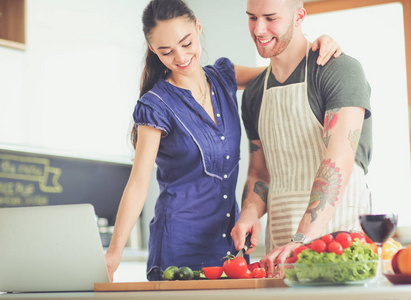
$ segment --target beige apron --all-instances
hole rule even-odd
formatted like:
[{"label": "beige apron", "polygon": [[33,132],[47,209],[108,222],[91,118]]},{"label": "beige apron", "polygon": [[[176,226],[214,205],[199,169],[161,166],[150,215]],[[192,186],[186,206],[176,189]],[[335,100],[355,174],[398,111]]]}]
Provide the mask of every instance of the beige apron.
[{"label": "beige apron", "polygon": [[[290,242],[292,236],[296,231],[308,205],[314,178],[324,157],[322,146],[323,127],[312,112],[309,104],[307,92],[307,64],[306,62],[304,82],[266,89],[268,77],[271,72],[271,64],[266,74],[258,127],[267,166],[271,179],[267,203],[266,252]],[[355,163],[352,173],[339,206],[323,233],[324,234],[340,230],[361,230],[357,215],[370,211],[370,196],[366,183],[363,169]],[[308,60],[308,48],[307,46],[306,61]]]}]

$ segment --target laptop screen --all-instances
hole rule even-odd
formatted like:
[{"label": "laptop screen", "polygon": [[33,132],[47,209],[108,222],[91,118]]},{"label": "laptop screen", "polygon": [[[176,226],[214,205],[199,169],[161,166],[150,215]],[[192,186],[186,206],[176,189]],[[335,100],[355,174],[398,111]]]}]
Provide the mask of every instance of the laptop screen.
[{"label": "laptop screen", "polygon": [[34,207],[0,208],[0,291],[11,292],[64,291],[92,291],[95,282],[109,282],[107,269],[93,206],[88,204],[42,206]]}]

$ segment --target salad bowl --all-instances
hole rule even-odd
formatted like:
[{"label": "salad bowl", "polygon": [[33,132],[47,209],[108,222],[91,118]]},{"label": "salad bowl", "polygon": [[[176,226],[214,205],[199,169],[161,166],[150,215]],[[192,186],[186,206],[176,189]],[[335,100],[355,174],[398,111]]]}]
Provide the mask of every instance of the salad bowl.
[{"label": "salad bowl", "polygon": [[345,261],[322,263],[288,263],[280,264],[279,266],[283,271],[285,276],[284,281],[288,286],[303,286],[326,285],[366,284],[376,277],[378,268],[379,260],[369,260],[367,261]]}]

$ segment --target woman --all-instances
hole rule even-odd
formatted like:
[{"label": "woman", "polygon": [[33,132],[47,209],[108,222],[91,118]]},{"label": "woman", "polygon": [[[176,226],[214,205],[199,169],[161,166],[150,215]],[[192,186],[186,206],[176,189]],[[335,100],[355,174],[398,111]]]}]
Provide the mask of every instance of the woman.
[{"label": "woman", "polygon": [[[140,98],[136,105],[133,117],[135,122],[132,134],[135,154],[132,170],[120,204],[112,240],[106,254],[106,259],[111,279],[120,262],[123,250],[130,233],[140,214],[144,204],[154,163],[157,163],[157,177],[160,187],[160,192],[155,209],[155,215],[150,224],[149,253],[147,265],[147,280],[161,280],[162,272],[169,266],[187,266],[198,271],[203,266],[215,266],[223,264],[221,258],[232,252],[236,252],[230,234],[232,228],[238,218],[239,211],[235,198],[235,191],[240,153],[240,122],[236,97],[237,88],[243,88],[264,69],[235,66],[226,58],[221,58],[212,66],[202,67],[200,63],[201,47],[199,39],[202,27],[192,12],[182,0],[152,0],[143,12],[143,29],[148,46],[145,67],[143,73]],[[337,48],[335,44],[329,43],[330,48]],[[330,56],[336,51],[331,49]]]}]

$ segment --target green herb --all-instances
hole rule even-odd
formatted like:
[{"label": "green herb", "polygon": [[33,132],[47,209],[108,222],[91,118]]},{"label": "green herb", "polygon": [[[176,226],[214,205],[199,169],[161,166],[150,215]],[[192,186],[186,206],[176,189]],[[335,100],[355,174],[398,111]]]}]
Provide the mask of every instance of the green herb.
[{"label": "green herb", "polygon": [[376,275],[378,262],[378,255],[374,253],[368,243],[362,244],[360,240],[355,240],[349,248],[344,249],[343,253],[340,255],[325,252],[319,253],[309,249],[304,250],[298,254],[298,261],[294,264],[286,265],[284,271],[286,276],[290,281],[303,282],[325,282],[338,283],[362,280],[374,277]]}]

